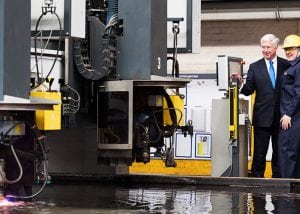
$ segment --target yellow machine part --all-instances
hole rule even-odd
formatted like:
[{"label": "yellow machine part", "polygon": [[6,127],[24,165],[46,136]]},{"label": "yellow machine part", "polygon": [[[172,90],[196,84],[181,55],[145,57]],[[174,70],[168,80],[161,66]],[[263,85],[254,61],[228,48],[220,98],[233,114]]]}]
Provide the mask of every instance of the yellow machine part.
[{"label": "yellow machine part", "polygon": [[[138,163],[134,162],[129,168],[129,173],[134,174],[152,174],[171,175],[194,176],[211,176],[211,159],[205,159],[201,160],[197,159],[186,159],[188,160],[180,159],[175,159],[177,166],[175,167],[166,167],[164,163],[161,159],[151,159],[149,163],[145,164],[143,163]],[[272,173],[271,166],[271,162],[267,160],[266,165],[265,178],[271,178]],[[248,169],[250,171],[253,157],[253,130],[252,128],[251,149],[251,160],[248,161]],[[255,94],[251,96],[251,106],[253,112],[253,107],[255,96]],[[170,116],[169,119],[171,121]]]},{"label": "yellow machine part", "polygon": [[[172,102],[176,112],[177,120],[178,125],[183,126],[185,125],[184,118],[184,99],[177,95],[170,95],[170,98]],[[168,108],[168,107],[167,103],[164,97],[163,102],[163,110],[164,108],[163,117],[163,121],[165,125],[173,125]]]},{"label": "yellow machine part", "polygon": [[142,163],[133,163],[129,168],[129,173],[134,174],[151,174],[172,175],[185,175],[190,176],[188,175],[199,176],[197,175],[209,176],[211,172],[211,161],[209,160],[176,160],[176,167],[166,167],[164,162],[160,159],[151,159],[151,161],[150,162],[146,164]]},{"label": "yellow machine part", "polygon": [[[197,159],[189,160],[177,159],[175,160],[177,165],[176,167],[166,167],[164,163],[161,159],[151,159],[149,163],[146,164],[142,163],[138,163],[134,162],[129,168],[129,173],[132,174],[151,174],[170,175],[193,176],[210,176],[211,174],[211,161],[210,159],[196,160]],[[265,176],[267,178],[271,178],[271,163],[267,160]],[[248,167],[251,167],[251,161],[248,161]]]},{"label": "yellow machine part", "polygon": [[237,140],[238,138],[238,101],[239,103],[238,96],[238,89],[237,85],[235,85],[230,88],[229,89],[229,105],[230,105],[229,109],[230,113],[229,111],[230,120],[229,118],[230,123],[229,127],[230,137],[231,140]]},{"label": "yellow machine part", "polygon": [[[35,114],[36,120],[37,125],[40,130],[60,130],[61,128],[61,104],[56,104],[58,105],[53,105],[53,110],[36,110]],[[47,99],[50,100],[57,101],[61,102],[61,93],[59,92],[47,92],[35,91],[31,91],[30,95],[34,97]]]}]

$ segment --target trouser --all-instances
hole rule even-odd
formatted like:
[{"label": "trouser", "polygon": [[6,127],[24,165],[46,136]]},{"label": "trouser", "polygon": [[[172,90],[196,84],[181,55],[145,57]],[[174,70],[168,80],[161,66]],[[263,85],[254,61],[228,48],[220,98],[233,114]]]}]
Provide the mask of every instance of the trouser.
[{"label": "trouser", "polygon": [[277,151],[278,145],[277,147],[278,137],[278,125],[274,125],[271,127],[254,127],[254,151],[252,165],[251,169],[252,175],[252,176],[257,177],[264,177],[265,170],[266,168],[266,157],[268,150],[270,139],[271,137],[272,141],[272,148],[273,150],[271,163],[272,169],[272,177],[274,178],[279,177],[278,169],[277,164]]},{"label": "trouser", "polygon": [[285,178],[300,178],[300,120],[298,121],[292,121],[292,127],[287,130],[280,130],[279,134],[278,147],[278,163],[280,175],[280,177]]}]

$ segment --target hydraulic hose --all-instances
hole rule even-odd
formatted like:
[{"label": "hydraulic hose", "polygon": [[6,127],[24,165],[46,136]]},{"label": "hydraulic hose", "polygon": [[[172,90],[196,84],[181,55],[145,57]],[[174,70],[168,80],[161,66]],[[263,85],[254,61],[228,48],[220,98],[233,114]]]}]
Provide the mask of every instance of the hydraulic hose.
[{"label": "hydraulic hose", "polygon": [[[62,35],[62,26],[61,21],[59,17],[56,12],[52,11],[45,11],[47,12],[43,12],[38,19],[35,27],[35,31],[36,33],[34,37],[34,43],[35,59],[37,74],[38,84],[37,86],[33,86],[32,89],[34,89],[38,87],[49,77],[53,70],[55,65],[58,58],[59,51],[61,47]],[[50,13],[54,14],[58,21],[59,25],[59,40],[57,49],[54,60],[50,69],[43,81],[40,80],[39,74],[39,70],[37,52],[37,37],[39,33],[37,33],[39,25],[41,20],[48,12],[52,12]]]},{"label": "hydraulic hose", "polygon": [[19,173],[19,177],[14,180],[8,180],[5,175],[1,168],[0,169],[0,175],[5,183],[12,184],[18,182],[22,178],[23,174],[23,169],[19,159],[14,149],[13,145],[10,145],[10,148],[14,157],[16,161],[20,172]]},{"label": "hydraulic hose", "polygon": [[31,199],[35,197],[41,193],[44,189],[48,181],[48,168],[47,157],[46,152],[44,148],[44,141],[45,137],[41,134],[38,128],[35,124],[29,124],[27,121],[27,123],[30,127],[30,129],[34,135],[35,136],[35,140],[37,141],[39,145],[41,150],[43,163],[43,167],[45,178],[43,183],[40,189],[34,194],[27,196],[22,196],[8,195],[4,196],[9,200],[10,199]]}]

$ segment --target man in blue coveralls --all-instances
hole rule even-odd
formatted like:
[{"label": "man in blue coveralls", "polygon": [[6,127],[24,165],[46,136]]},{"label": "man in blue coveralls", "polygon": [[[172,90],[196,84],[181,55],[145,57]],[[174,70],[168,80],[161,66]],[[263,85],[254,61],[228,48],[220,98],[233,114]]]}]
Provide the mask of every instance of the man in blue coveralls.
[{"label": "man in blue coveralls", "polygon": [[280,177],[285,178],[300,178],[300,37],[297,35],[288,35],[285,39],[283,45],[287,60],[290,62],[291,67],[285,71],[282,77],[281,94],[280,108],[281,116],[280,123],[281,127],[279,132],[278,149],[278,162]]}]

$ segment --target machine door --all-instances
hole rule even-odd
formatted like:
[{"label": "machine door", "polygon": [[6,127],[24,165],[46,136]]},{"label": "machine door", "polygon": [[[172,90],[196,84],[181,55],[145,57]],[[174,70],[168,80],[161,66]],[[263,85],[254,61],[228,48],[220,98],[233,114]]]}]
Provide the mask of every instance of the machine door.
[{"label": "machine door", "polygon": [[98,97],[98,131],[97,135],[98,149],[103,150],[119,150],[126,149],[124,150],[132,149],[132,114],[133,86],[132,81],[108,81],[104,86],[99,88]]}]

